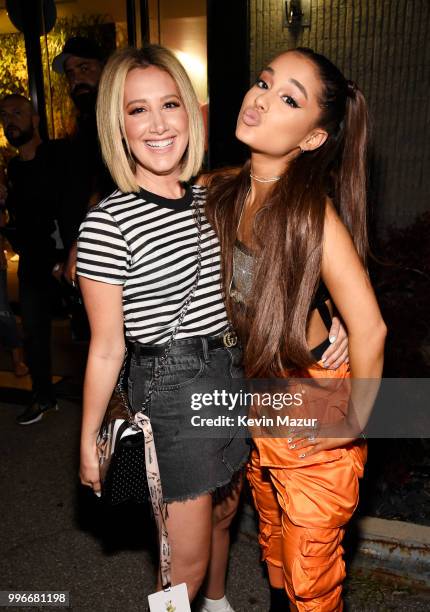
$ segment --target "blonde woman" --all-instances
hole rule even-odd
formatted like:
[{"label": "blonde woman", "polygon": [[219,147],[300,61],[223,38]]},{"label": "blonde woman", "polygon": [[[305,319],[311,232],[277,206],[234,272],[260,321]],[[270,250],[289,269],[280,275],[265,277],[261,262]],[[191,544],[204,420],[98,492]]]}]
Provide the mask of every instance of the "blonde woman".
[{"label": "blonde woman", "polygon": [[[195,383],[210,389],[209,377],[227,382],[240,374],[241,353],[237,346],[226,347],[223,340],[228,324],[219,284],[219,246],[204,216],[203,188],[187,186],[183,183],[199,172],[204,150],[204,132],[198,102],[184,69],[169,51],[155,45],[141,50],[129,49],[115,54],[107,64],[100,84],[97,116],[99,133],[104,159],[119,189],[89,212],[80,230],[77,273],[91,327],[91,338],[84,388],[80,474],[82,483],[100,492],[99,468],[96,450],[96,436],[123,362],[126,341],[131,355],[129,394],[133,412],[140,410],[153,374],[196,279],[198,257],[196,209],[200,212],[201,238],[201,270],[195,292],[169,353],[164,370],[152,396],[149,409],[160,473],[164,500],[168,505],[167,527],[171,551],[171,584],[186,583],[190,600],[194,599],[206,574],[211,549],[214,579],[208,583],[208,595],[217,600],[224,598],[225,567],[228,555],[228,527],[236,509],[238,494],[235,487],[238,472],[247,460],[249,449],[245,439],[190,439],[182,435],[190,425],[190,394]],[[226,599],[223,610],[231,610]]]}]

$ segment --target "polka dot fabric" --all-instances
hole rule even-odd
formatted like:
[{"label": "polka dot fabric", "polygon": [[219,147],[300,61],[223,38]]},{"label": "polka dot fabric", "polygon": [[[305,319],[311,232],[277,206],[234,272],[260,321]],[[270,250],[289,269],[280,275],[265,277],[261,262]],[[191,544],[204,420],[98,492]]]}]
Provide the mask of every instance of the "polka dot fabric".
[{"label": "polka dot fabric", "polygon": [[149,493],[145,465],[145,448],[144,435],[139,433],[131,436],[127,436],[118,441],[117,445],[107,472],[103,487],[103,497],[106,502],[112,505],[116,505],[124,502],[131,501],[138,503],[143,503],[149,500]]}]

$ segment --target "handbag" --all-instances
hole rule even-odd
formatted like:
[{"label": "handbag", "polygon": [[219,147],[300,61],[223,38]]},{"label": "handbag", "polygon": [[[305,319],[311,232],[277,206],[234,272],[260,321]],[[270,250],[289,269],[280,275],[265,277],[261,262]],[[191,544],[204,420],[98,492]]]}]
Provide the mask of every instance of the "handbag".
[{"label": "handbag", "polygon": [[[141,428],[136,423],[136,418],[131,409],[125,387],[124,381],[127,377],[128,371],[128,361],[126,353],[117,384],[107,407],[106,412],[99,431],[96,444],[99,458],[100,476],[102,487],[102,500],[109,505],[115,505],[127,502],[144,503],[151,497],[150,493],[145,460],[145,436]],[[179,315],[177,323],[171,334],[157,368],[152,377],[141,411],[145,411],[150,402],[156,383],[162,373],[173,342],[184,319],[199,282],[201,269],[201,221],[199,205],[195,203],[194,212],[197,228],[197,264],[196,277],[192,287]]]},{"label": "handbag", "polygon": [[117,385],[108,404],[104,418],[98,434],[97,447],[99,457],[100,477],[102,488],[102,500],[109,505],[115,505],[127,502],[145,503],[149,498],[149,493],[145,465],[145,441],[143,431],[132,422],[133,417],[123,383],[127,360],[126,356]]}]

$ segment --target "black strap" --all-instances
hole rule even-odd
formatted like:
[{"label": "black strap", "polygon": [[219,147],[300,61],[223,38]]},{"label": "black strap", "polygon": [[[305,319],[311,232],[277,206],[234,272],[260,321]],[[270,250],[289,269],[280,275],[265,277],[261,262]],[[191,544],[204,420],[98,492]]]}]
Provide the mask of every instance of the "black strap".
[{"label": "black strap", "polygon": [[322,302],[317,305],[317,308],[320,315],[328,331],[330,331],[332,323],[332,319],[330,311],[326,303]]},{"label": "black strap", "polygon": [[[231,345],[226,345],[225,334],[228,329],[216,336],[198,336],[175,340],[170,349],[172,354],[181,355],[191,354],[200,351],[204,351],[203,345],[203,341],[206,341],[208,350],[212,350],[228,346],[234,346],[237,342]],[[137,358],[144,357],[158,357],[163,355],[165,351],[165,345],[146,345],[128,342],[129,352]]]}]

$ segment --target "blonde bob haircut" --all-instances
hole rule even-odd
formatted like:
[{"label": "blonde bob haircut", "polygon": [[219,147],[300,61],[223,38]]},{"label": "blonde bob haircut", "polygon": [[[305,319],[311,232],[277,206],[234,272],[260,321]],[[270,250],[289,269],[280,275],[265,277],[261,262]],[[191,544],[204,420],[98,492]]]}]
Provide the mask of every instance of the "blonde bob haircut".
[{"label": "blonde bob haircut", "polygon": [[126,193],[139,191],[140,188],[135,179],[136,163],[130,148],[125,131],[123,106],[125,81],[128,73],[135,68],[144,68],[155,66],[169,74],[177,85],[179,94],[188,116],[189,130],[189,142],[181,163],[180,180],[187,181],[200,171],[204,153],[204,129],[202,115],[196,94],[184,68],[171,51],[158,45],[149,45],[141,49],[129,48],[115,52],[105,66],[100,82],[97,103],[97,125],[103,158],[115,182],[121,191]]}]

